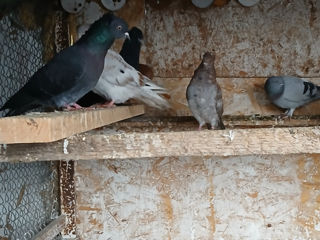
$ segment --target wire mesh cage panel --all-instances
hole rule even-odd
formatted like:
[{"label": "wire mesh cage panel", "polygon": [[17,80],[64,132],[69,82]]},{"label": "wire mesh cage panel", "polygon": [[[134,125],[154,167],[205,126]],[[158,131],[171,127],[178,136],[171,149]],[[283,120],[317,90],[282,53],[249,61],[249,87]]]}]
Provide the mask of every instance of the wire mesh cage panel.
[{"label": "wire mesh cage panel", "polygon": [[[36,162],[32,163],[0,163],[0,240],[26,240],[31,239],[54,219],[60,214],[59,195],[57,163],[49,162]],[[42,59],[43,47],[40,37],[41,29],[31,30],[26,30],[19,22],[17,15],[12,13],[0,19],[0,107],[16,92],[22,87],[33,73],[43,65]],[[1,117],[6,112],[0,112]],[[58,235],[55,239],[59,239]]]},{"label": "wire mesh cage panel", "polygon": [[59,215],[58,188],[58,177],[56,164],[52,162],[35,162],[33,163],[0,163],[0,170],[0,239],[25,240],[30,239]]},{"label": "wire mesh cage panel", "polygon": [[[16,92],[24,85],[29,78],[42,64],[42,56],[43,48],[40,37],[41,29],[33,30],[25,30],[20,24],[17,17],[13,13],[3,17],[0,21],[0,94],[0,107]],[[0,116],[4,116],[4,112],[0,112]]]}]

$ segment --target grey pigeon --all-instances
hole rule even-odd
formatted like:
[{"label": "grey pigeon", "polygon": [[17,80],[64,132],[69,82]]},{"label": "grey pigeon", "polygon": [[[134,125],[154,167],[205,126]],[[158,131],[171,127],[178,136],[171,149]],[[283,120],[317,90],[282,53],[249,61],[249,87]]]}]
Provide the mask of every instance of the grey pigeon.
[{"label": "grey pigeon", "polygon": [[288,110],[284,113],[287,117],[291,117],[296,108],[307,104],[313,101],[320,99],[320,87],[310,82],[301,79],[297,77],[289,76],[274,76],[267,79],[265,83],[264,88],[268,97],[272,103],[279,107]]},{"label": "grey pigeon", "polygon": [[204,54],[202,62],[199,66],[195,71],[193,76],[187,88],[186,95],[189,107],[193,115],[199,123],[199,131],[205,123],[209,125],[208,128],[215,129],[225,129],[222,119],[223,110],[223,106],[222,95],[220,87],[216,80],[216,74],[214,64],[215,56],[207,52]]},{"label": "grey pigeon", "polygon": [[94,88],[99,79],[104,67],[104,57],[116,38],[120,38],[125,36],[128,29],[127,23],[123,20],[115,16],[111,13],[107,13],[91,25],[88,31],[72,46],[61,51],[43,67],[39,69],[19,91],[10,98],[0,110],[10,109],[6,116],[18,115],[39,107],[53,107],[58,108],[62,107],[73,108],[78,108],[82,107],[75,103],[81,97]]}]

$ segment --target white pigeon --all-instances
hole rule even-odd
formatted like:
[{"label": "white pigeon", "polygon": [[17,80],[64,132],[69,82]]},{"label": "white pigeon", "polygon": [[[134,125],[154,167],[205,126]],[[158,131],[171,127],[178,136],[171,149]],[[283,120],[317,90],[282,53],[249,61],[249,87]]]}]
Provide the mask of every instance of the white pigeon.
[{"label": "white pigeon", "polygon": [[141,101],[150,106],[161,109],[170,108],[168,101],[164,98],[160,94],[168,95],[166,89],[154,83],[150,79],[143,75],[130,65],[117,53],[109,49],[105,58],[104,69],[97,84],[93,90],[97,94],[103,97],[108,100],[112,100],[111,105],[114,103],[118,104],[123,103],[130,99],[136,99]]}]

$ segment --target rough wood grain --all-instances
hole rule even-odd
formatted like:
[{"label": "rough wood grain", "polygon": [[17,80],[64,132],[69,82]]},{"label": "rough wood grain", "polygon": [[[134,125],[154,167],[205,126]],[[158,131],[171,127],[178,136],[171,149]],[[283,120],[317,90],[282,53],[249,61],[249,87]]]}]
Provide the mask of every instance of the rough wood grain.
[{"label": "rough wood grain", "polygon": [[0,157],[0,161],[24,161],[69,160],[115,159],[164,157],[171,156],[227,156],[279,154],[312,153],[320,153],[320,127],[299,127],[295,128],[268,128],[246,129],[236,129],[212,131],[207,130],[201,131],[165,132],[132,133],[124,132],[120,133],[113,130],[98,132],[95,131],[85,134],[76,135],[64,140],[52,143],[42,144],[25,144],[7,145],[1,149]]},{"label": "rough wood grain", "polygon": [[4,144],[21,143],[28,143],[51,142],[68,137],[74,134],[90,130],[96,128],[118,121],[139,115],[144,114],[144,108],[141,104],[134,106],[127,106],[105,109],[97,109],[73,111],[59,112],[36,114],[12,117],[0,118],[0,143]]},{"label": "rough wood grain", "polygon": [[154,67],[155,76],[162,77],[191,77],[194,70],[200,62],[200,56],[206,51],[215,50],[217,54],[216,61],[217,76],[224,77],[266,77],[271,75],[292,74],[307,77],[319,77],[320,51],[319,52],[320,38],[320,2],[315,0],[309,1],[303,0],[280,1],[276,0],[262,1],[252,7],[243,7],[236,1],[231,1],[222,7],[216,7],[212,6],[206,9],[195,8],[190,1],[179,0],[175,1],[160,1],[161,8],[157,7],[155,0],[147,0],[146,5],[146,31],[147,39],[146,44],[148,51],[147,61]]},{"label": "rough wood grain", "polygon": [[57,219],[53,220],[50,224],[36,235],[33,239],[34,240],[51,240],[63,230],[65,226],[66,220],[64,215],[60,215]]}]

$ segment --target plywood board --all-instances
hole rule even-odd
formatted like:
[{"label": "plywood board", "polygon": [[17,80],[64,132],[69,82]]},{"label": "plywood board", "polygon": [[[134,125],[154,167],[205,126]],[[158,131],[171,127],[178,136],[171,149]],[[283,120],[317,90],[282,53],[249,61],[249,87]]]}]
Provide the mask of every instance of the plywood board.
[{"label": "plywood board", "polygon": [[286,74],[307,77],[320,77],[320,17],[320,1],[308,1],[295,0],[289,1],[281,1],[277,0],[261,1],[253,7],[243,7],[236,1],[231,1],[222,7],[212,6],[206,9],[195,8],[190,1],[179,0],[175,1],[162,1],[159,8],[154,0],[146,0],[146,34],[147,62],[153,66],[155,76],[162,77],[191,77],[194,70],[199,64],[201,55],[206,51],[216,50],[216,61],[217,77],[263,77]]},{"label": "plywood board", "polygon": [[[247,115],[253,115],[257,114],[266,116],[271,115],[279,115],[286,110],[277,107],[268,100],[264,90],[264,84],[267,78],[216,78],[221,87],[222,91],[224,110],[224,115],[236,115],[240,116]],[[150,108],[146,111],[146,115],[153,116],[191,116],[191,113],[188,107],[186,96],[186,89],[191,79],[192,78],[154,78],[153,80],[167,88],[170,94],[170,98],[169,101],[172,107],[169,111],[160,111]],[[315,115],[320,115],[320,101],[317,101],[296,109],[294,113],[295,116],[306,115],[310,116]],[[303,78],[303,79],[314,83],[320,85],[320,78]]]},{"label": "plywood board", "polygon": [[24,115],[12,117],[0,118],[0,144],[26,143],[30,143],[51,142],[68,137],[74,134],[90,130],[96,128],[118,121],[139,115],[144,114],[144,108],[141,104],[134,106],[125,106],[113,108],[92,109],[88,110],[88,109],[73,111],[58,112],[38,114]]},{"label": "plywood board", "polygon": [[223,239],[227,240],[240,239],[318,239],[320,232],[320,193],[319,170],[320,155],[277,155],[273,156],[250,156],[222,158],[218,157],[189,157],[115,160],[77,161],[75,177],[76,181],[77,207],[77,225],[80,239],[95,239],[99,240],[112,239],[133,239],[137,240],[164,239],[184,240],[189,239]]}]

